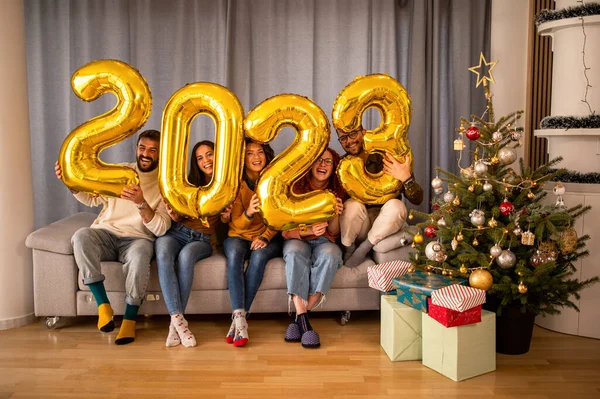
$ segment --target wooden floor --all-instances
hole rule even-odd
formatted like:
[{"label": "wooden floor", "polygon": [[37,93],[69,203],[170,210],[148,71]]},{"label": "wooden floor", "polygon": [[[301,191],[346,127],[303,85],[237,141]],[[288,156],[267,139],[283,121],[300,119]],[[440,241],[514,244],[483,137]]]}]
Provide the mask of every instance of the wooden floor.
[{"label": "wooden floor", "polygon": [[216,397],[241,399],[248,398],[280,398],[417,397],[445,397],[594,398],[600,398],[600,341],[555,333],[536,327],[530,353],[518,356],[497,355],[497,372],[456,383],[423,366],[419,361],[391,363],[379,345],[379,312],[354,312],[349,324],[341,327],[337,312],[314,315],[310,320],[322,339],[322,348],[315,350],[304,349],[298,344],[285,343],[282,338],[289,319],[286,315],[254,315],[249,321],[250,343],[242,349],[225,343],[224,337],[230,323],[228,316],[190,316],[190,326],[199,341],[196,348],[165,348],[168,319],[165,315],[138,319],[137,341],[127,346],[117,346],[113,343],[116,333],[104,334],[97,331],[94,318],[78,318],[73,325],[50,331],[41,323],[6,331],[0,331],[0,398],[154,398],[177,397],[193,398]]}]

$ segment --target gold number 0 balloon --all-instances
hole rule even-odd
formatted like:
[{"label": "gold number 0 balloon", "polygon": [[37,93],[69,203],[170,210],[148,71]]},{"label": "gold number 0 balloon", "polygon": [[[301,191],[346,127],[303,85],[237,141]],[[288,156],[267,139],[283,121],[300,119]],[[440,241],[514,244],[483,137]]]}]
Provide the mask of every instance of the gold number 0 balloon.
[{"label": "gold number 0 balloon", "polygon": [[[411,101],[404,87],[394,79],[384,74],[375,74],[366,76],[359,76],[342,90],[334,102],[332,118],[334,127],[344,132],[351,132],[361,126],[363,114],[368,107],[376,107],[382,114],[382,122],[378,128],[366,132],[364,136],[364,149],[367,153],[376,152],[389,152],[400,161],[404,162],[404,156],[409,155],[412,169],[412,152],[407,137],[407,132],[410,124],[411,112]],[[337,172],[343,186],[352,198],[361,202],[374,205],[382,204],[397,196],[401,186],[401,182],[381,172],[375,175],[366,172],[363,160],[357,156],[348,155],[341,160]]]},{"label": "gold number 0 balloon", "polygon": [[304,97],[288,94],[282,94],[268,99],[257,106],[248,114],[244,122],[244,126],[247,136],[256,141],[265,144],[273,140],[285,125],[293,127],[297,132],[294,142],[285,151],[278,155],[262,173],[257,186],[257,193],[261,204],[260,210],[266,224],[273,229],[288,230],[297,227],[301,224],[310,224],[331,219],[335,216],[335,194],[321,190],[302,195],[295,195],[290,188],[309,168],[326,147],[330,139],[329,123],[326,114],[312,101]]},{"label": "gold number 0 balloon", "polygon": [[[216,215],[233,202],[237,194],[241,177],[244,150],[245,146],[242,125],[244,111],[238,99],[231,91],[220,85],[206,82],[201,82],[187,85],[174,93],[167,103],[163,112],[159,167],[159,187],[164,198],[177,213],[191,217],[198,218]],[[193,120],[200,113],[209,115],[215,123],[216,130],[213,177],[208,186],[196,187],[190,184],[187,179],[187,165],[190,127]]]},{"label": "gold number 0 balloon", "polygon": [[76,95],[86,102],[93,101],[107,92],[113,92],[118,100],[117,105],[110,111],[94,118],[79,126],[66,137],[59,152],[58,160],[62,169],[63,181],[69,188],[94,194],[118,197],[125,186],[131,183],[135,184],[139,182],[137,172],[124,166],[104,163],[98,156],[101,151],[131,136],[143,126],[151,113],[152,101],[150,90],[145,80],[138,71],[124,62],[113,60],[98,60],[83,66],[74,73],[71,80],[72,87]]}]

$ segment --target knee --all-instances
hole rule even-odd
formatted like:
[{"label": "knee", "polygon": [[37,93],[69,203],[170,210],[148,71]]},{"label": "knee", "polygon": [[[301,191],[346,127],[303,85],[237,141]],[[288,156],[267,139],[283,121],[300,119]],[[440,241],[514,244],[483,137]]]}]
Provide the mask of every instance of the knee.
[{"label": "knee", "polygon": [[367,215],[367,211],[365,205],[353,199],[349,199],[344,203],[344,207],[342,217],[346,217],[350,218],[361,217],[364,219]]},{"label": "knee", "polygon": [[85,228],[81,228],[75,232],[71,239],[71,241],[73,248],[80,248],[84,246],[91,241],[91,236],[92,232],[90,227],[83,227]]},{"label": "knee", "polygon": [[401,200],[397,199],[391,199],[383,205],[381,213],[390,216],[394,216],[405,221],[408,213],[406,206]]},{"label": "knee", "polygon": [[336,263],[339,259],[340,263],[342,259],[342,253],[340,248],[335,244],[331,243],[323,247],[319,253],[319,257],[321,257],[327,259],[331,259],[332,263]]},{"label": "knee", "polygon": [[306,244],[300,240],[292,239],[294,240],[289,240],[285,242],[283,249],[283,257],[286,262],[289,260],[300,258],[306,258],[311,255],[307,251]]}]

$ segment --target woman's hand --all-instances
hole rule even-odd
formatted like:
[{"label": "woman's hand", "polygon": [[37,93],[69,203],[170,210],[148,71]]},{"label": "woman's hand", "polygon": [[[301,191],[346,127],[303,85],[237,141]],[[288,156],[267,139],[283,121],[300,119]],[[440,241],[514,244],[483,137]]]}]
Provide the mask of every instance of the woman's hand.
[{"label": "woman's hand", "polygon": [[231,204],[221,212],[220,217],[222,222],[225,223],[229,222],[231,219],[231,213],[233,206],[233,204]]},{"label": "woman's hand", "polygon": [[249,205],[247,209],[246,210],[246,215],[250,218],[251,218],[255,215],[254,214],[258,212],[258,207],[260,206],[260,202],[256,193],[254,193],[252,197]]},{"label": "woman's hand", "polygon": [[341,198],[337,197],[336,198],[336,215],[341,215],[343,211],[344,207],[343,206],[343,202]]},{"label": "woman's hand", "polygon": [[182,220],[182,217],[173,210],[167,202],[163,199],[163,202],[167,211],[168,215],[170,216],[172,220],[178,222]]},{"label": "woman's hand", "polygon": [[318,236],[320,236],[324,234],[326,230],[329,223],[327,222],[319,222],[321,223],[316,223],[312,225],[311,225],[310,229],[311,229],[313,235]]},{"label": "woman's hand", "polygon": [[250,249],[253,250],[264,248],[267,246],[267,243],[263,240],[259,238],[257,238],[253,240],[251,244]]}]

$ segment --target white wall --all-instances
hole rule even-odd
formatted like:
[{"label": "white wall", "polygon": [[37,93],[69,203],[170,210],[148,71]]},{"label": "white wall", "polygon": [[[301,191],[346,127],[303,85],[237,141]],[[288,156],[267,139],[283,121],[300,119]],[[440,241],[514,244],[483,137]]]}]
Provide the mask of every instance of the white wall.
[{"label": "white wall", "polygon": [[26,64],[26,54],[23,0],[1,0],[0,5],[0,53],[2,57],[0,61],[0,253],[0,330],[25,325],[33,320],[33,293],[32,262],[30,250],[25,247],[25,238],[34,228],[28,107]]},{"label": "white wall", "polygon": [[[528,33],[529,21],[535,16],[529,15],[529,1],[523,0],[492,0],[491,52],[491,61],[499,61],[492,73],[497,83],[490,86],[493,96],[494,109],[496,116],[501,116],[517,110],[525,111],[527,94],[527,71]],[[524,157],[524,149],[520,147],[518,157]],[[525,124],[526,113],[522,115],[521,126]]]}]

